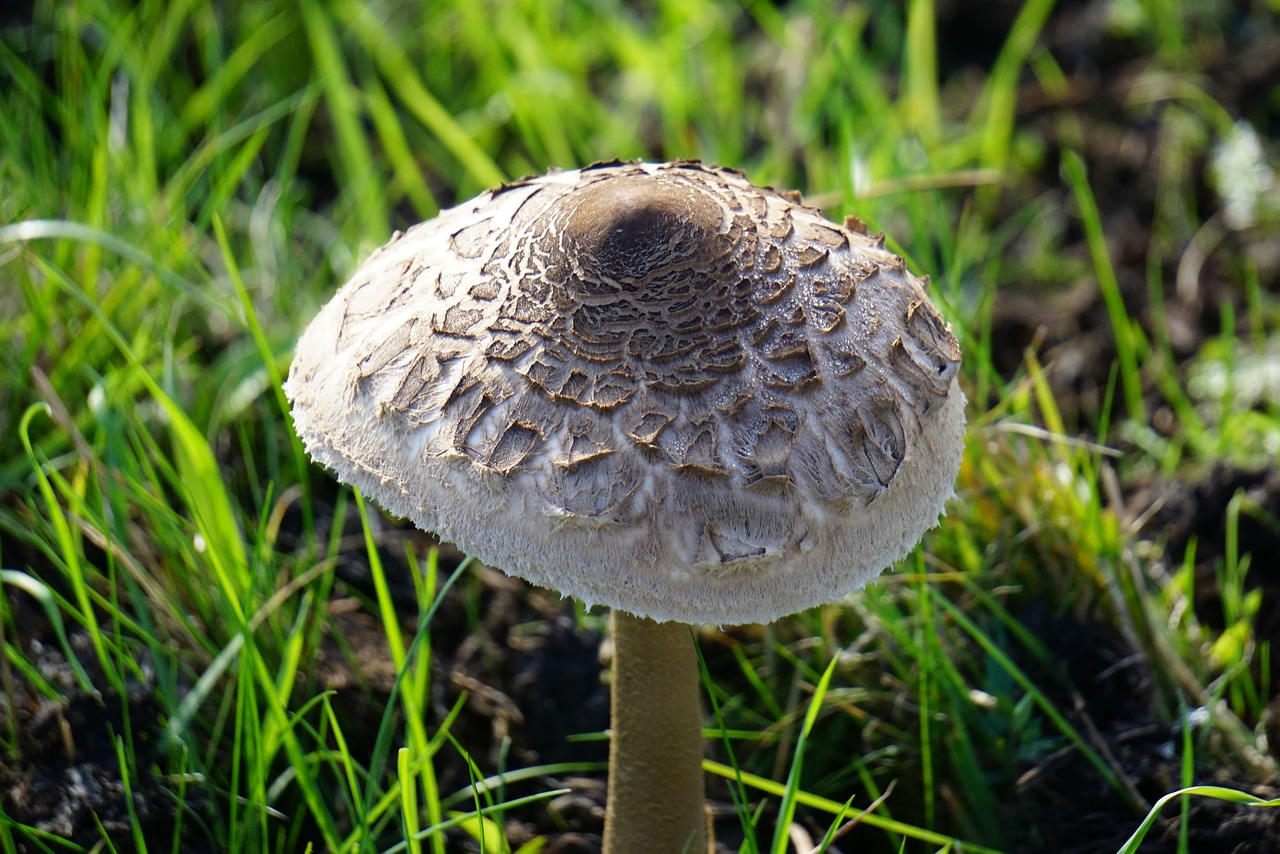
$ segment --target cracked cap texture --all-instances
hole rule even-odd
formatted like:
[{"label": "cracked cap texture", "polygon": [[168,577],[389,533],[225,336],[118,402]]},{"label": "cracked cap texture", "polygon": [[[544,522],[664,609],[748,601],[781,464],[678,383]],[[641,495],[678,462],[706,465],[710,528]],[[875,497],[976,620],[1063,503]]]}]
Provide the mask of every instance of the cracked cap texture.
[{"label": "cracked cap texture", "polygon": [[297,429],[311,455],[380,504],[497,567],[563,594],[654,619],[725,624],[763,622],[844,596],[905,555],[938,519],[953,489],[963,447],[964,399],[957,382],[960,354],[955,337],[902,261],[856,223],[837,227],[792,194],[755,186],[736,172],[691,162],[603,164],[505,184],[394,237],[370,257],[305,330],[286,384]]}]

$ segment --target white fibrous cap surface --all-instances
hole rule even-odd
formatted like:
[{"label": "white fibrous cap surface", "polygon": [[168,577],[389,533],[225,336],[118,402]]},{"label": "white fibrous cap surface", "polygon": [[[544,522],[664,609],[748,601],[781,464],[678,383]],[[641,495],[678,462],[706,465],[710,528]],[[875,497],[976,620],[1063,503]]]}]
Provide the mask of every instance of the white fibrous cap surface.
[{"label": "white fibrous cap surface", "polygon": [[362,266],[303,333],[286,387],[297,429],[311,455],[378,503],[496,567],[569,596],[662,621],[728,624],[763,622],[845,596],[909,552],[951,497],[963,449],[964,397],[957,383],[960,354],[956,339],[917,280],[879,238],[833,224],[793,195],[751,185],[739,173],[692,162],[603,164],[505,184],[396,236]]}]

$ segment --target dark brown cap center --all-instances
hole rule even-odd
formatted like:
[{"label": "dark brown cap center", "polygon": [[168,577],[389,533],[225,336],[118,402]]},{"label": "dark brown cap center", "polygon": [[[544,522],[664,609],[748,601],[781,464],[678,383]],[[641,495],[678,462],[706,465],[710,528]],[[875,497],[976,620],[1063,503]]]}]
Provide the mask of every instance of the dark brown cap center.
[{"label": "dark brown cap center", "polygon": [[582,297],[639,291],[656,275],[677,268],[691,272],[728,250],[720,230],[723,215],[720,206],[697,190],[656,176],[638,175],[598,183],[565,199],[569,208],[563,221],[561,246],[577,267],[577,286]]}]

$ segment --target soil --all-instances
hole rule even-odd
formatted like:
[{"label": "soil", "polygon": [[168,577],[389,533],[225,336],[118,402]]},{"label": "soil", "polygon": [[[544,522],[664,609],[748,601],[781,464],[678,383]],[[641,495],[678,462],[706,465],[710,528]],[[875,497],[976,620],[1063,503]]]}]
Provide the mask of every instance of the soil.
[{"label": "soil", "polygon": [[[17,732],[18,755],[0,755],[0,816],[92,849],[105,834],[123,850],[133,850],[132,829],[136,821],[154,851],[173,837],[176,825],[200,815],[207,799],[198,785],[184,785],[163,774],[167,754],[163,746],[164,710],[151,685],[153,674],[144,671],[141,679],[129,679],[123,693],[90,694],[82,690],[40,607],[24,594],[11,593],[4,642],[19,646],[60,698],[42,697],[33,685],[21,679],[12,679],[12,705],[0,701],[0,710]],[[69,641],[89,680],[96,685],[109,684],[106,675],[93,666],[95,657],[84,632],[74,632]],[[185,850],[198,854],[215,849],[202,846],[197,833]],[[18,842],[19,852],[39,850]],[[127,774],[121,774],[121,756],[126,757]]]},{"label": "soil", "polygon": [[[1181,250],[1221,204],[1203,180],[1203,155],[1194,155],[1174,208],[1159,195],[1153,163],[1164,150],[1162,111],[1176,108],[1174,102],[1137,96],[1151,79],[1152,46],[1117,35],[1105,25],[1100,2],[1063,2],[1056,4],[1044,39],[1065,75],[1066,89],[1051,96],[1029,77],[1020,92],[1018,123],[1035,130],[1045,148],[1040,169],[1001,195],[999,219],[1034,201],[1062,213],[1075,207],[1058,170],[1061,149],[1081,145],[1122,294],[1130,312],[1154,339],[1158,313],[1168,316],[1170,352],[1181,364],[1221,330],[1224,316],[1244,318],[1244,299],[1229,274],[1246,254],[1256,260],[1261,290],[1280,295],[1280,262],[1268,236],[1247,231],[1225,234],[1191,287],[1178,287]],[[469,614],[461,591],[454,588],[433,622],[432,714],[437,724],[464,693],[467,705],[451,732],[486,771],[544,763],[605,760],[604,742],[569,740],[567,735],[607,728],[608,702],[600,635],[576,627],[565,602],[484,567],[467,577],[481,608]],[[13,592],[7,641],[22,646],[66,697],[61,703],[41,698],[19,680],[14,710],[21,754],[0,757],[0,808],[11,818],[87,844],[98,837],[95,818],[122,850],[131,850],[130,809],[155,850],[167,850],[175,821],[198,821],[203,808],[194,785],[184,810],[175,806],[161,748],[164,723],[149,680],[139,680],[122,694],[92,697],[79,693],[36,604]],[[1054,700],[1107,756],[1136,798],[1149,802],[1180,784],[1179,727],[1155,702],[1154,677],[1126,641],[1104,622],[1057,615],[1046,602],[1028,602],[1019,619],[1057,654],[1061,672],[1039,675],[1036,662],[1022,662],[1036,683],[1072,686]],[[1106,310],[1092,276],[1087,247],[1074,217],[1065,215],[1058,251],[1068,262],[1057,279],[1033,268],[1034,247],[1013,241],[1008,269],[1024,273],[1019,281],[1002,282],[991,336],[996,364],[1008,379],[1019,374],[1027,348],[1036,349],[1067,420],[1087,435],[1100,413],[1116,352]],[[1147,515],[1143,535],[1161,543],[1169,566],[1179,566],[1190,543],[1195,542],[1196,614],[1207,626],[1222,626],[1214,568],[1227,549],[1226,510],[1241,492],[1259,512],[1240,517],[1239,550],[1256,555],[1245,583],[1262,594],[1255,635],[1280,650],[1280,568],[1269,557],[1280,553],[1280,467],[1268,460],[1260,468],[1217,466],[1189,480],[1147,479],[1127,486],[1125,501],[1133,516]],[[1017,851],[1114,852],[1136,826],[1135,811],[1074,751],[1028,766],[1008,811]],[[319,687],[332,691],[353,753],[370,756],[394,676],[376,617],[362,607],[372,589],[362,543],[348,537],[331,606],[342,639],[332,638],[317,665]],[[1280,134],[1275,92],[1280,83],[1280,33],[1250,20],[1250,3],[1223,4],[1216,39],[1207,39],[1195,81],[1233,116],[1248,117],[1265,140]],[[547,854],[599,851],[605,786],[601,774],[574,773],[509,788],[511,798],[561,786],[571,794],[505,816],[513,848],[536,835],[548,836]],[[949,92],[966,97],[965,80],[991,68],[1020,2],[939,2],[940,74]],[[1246,854],[1280,851],[1280,813],[1196,799],[1189,808],[1189,851]],[[386,548],[384,558],[409,634],[416,607],[402,548]],[[1253,782],[1241,768],[1197,767],[1196,779],[1276,797],[1278,781]],[[719,839],[731,847],[741,834],[725,793],[712,793]],[[471,771],[449,751],[441,751],[441,791],[464,789]],[[1156,388],[1147,388],[1146,401],[1154,429],[1168,436],[1179,428]],[[117,735],[127,730],[134,734],[130,805],[117,760]],[[1160,821],[1141,851],[1178,851],[1177,823]],[[883,850],[884,836],[858,829],[831,850]],[[429,541],[419,532],[388,525],[386,536]],[[460,558],[445,548],[440,564],[443,579]],[[1280,655],[1274,655],[1267,684],[1280,687]],[[1273,745],[1280,744],[1280,701],[1277,694],[1274,723]],[[454,835],[449,850],[470,851],[466,837]],[[1152,235],[1157,218],[1173,231],[1170,237]],[[282,549],[298,547],[282,535]]]}]

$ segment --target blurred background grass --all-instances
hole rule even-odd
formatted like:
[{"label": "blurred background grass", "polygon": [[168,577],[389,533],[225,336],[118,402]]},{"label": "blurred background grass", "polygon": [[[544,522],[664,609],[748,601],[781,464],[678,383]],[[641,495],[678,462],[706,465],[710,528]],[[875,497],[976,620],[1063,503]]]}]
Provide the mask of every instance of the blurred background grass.
[{"label": "blurred background grass", "polygon": [[[1162,794],[1198,782],[1274,797],[1280,530],[1280,195],[1275,137],[1280,115],[1280,24],[1273,2],[742,2],[194,2],[74,0],[13,10],[0,31],[0,369],[0,565],[5,583],[0,841],[6,851],[119,850],[592,850],[601,797],[599,617],[495,574],[359,505],[302,455],[278,388],[299,330],[369,251],[400,229],[503,180],[608,158],[699,158],[741,168],[754,182],[801,190],[835,220],[855,212],[924,274],[962,343],[971,415],[968,456],[948,516],[913,557],[867,592],[764,628],[699,632],[718,728],[708,731],[718,838],[732,850],[807,850],[837,825],[842,803],[877,809],[830,844],[886,851],[966,850],[1116,851]],[[1273,813],[1184,797],[1164,811],[1146,850],[1228,850],[1232,831],[1255,851],[1277,850]]]}]

